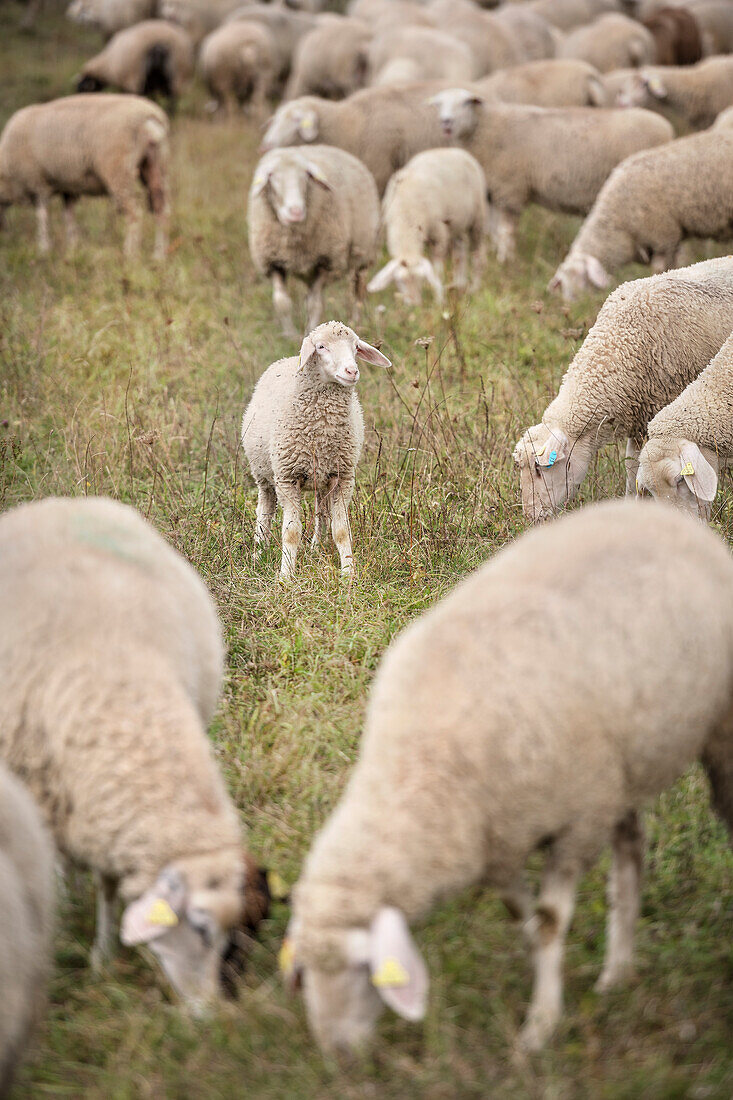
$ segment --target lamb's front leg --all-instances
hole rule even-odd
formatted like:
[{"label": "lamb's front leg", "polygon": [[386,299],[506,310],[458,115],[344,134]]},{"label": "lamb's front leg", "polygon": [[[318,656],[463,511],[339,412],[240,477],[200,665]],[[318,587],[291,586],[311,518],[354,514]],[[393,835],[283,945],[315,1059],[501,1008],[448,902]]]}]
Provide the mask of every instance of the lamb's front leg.
[{"label": "lamb's front leg", "polygon": [[117,884],[115,880],[105,875],[95,872],[96,899],[97,907],[95,937],[90,959],[92,969],[98,972],[109,960],[112,954],[114,938],[114,913],[117,890]]},{"label": "lamb's front leg", "polygon": [[353,478],[348,480],[340,479],[336,480],[332,491],[331,508],[331,526],[332,536],[340,556],[341,572],[342,576],[349,577],[353,574],[353,554],[348,509],[353,495],[355,482]]},{"label": "lamb's front leg", "polygon": [[516,251],[516,217],[506,210],[493,208],[493,216],[489,221],[491,235],[496,248],[497,258],[500,263],[504,263],[514,258]]},{"label": "lamb's front leg", "polygon": [[275,271],[272,275],[272,283],[273,303],[276,314],[280,322],[283,335],[288,338],[298,338],[292,319],[292,301],[287,293],[285,276],[280,272]]},{"label": "lamb's front leg", "polygon": [[273,486],[264,484],[258,484],[258,497],[254,541],[255,545],[254,552],[255,559],[265,549],[269,542],[276,505],[276,495]]},{"label": "lamb's front leg", "polygon": [[596,991],[603,992],[623,983],[633,972],[634,934],[640,908],[640,890],[644,845],[642,828],[635,810],[615,825],[612,844],[612,863],[608,887],[609,910],[605,961],[602,972],[596,984]]},{"label": "lamb's front leg", "polygon": [[284,580],[289,579],[294,574],[298,550],[302,537],[301,500],[301,488],[298,482],[280,482],[275,485],[277,500],[283,511],[282,538],[282,555],[280,573],[280,578]]},{"label": "lamb's front leg", "polygon": [[322,293],[324,284],[326,280],[326,272],[319,272],[310,286],[307,293],[306,300],[307,325],[306,332],[312,331],[320,322],[323,310],[323,300]]},{"label": "lamb's front leg", "polygon": [[49,223],[48,200],[45,196],[38,195],[35,200],[35,205],[37,221],[37,241],[38,249],[41,254],[48,254],[51,249],[51,244],[49,230]]}]

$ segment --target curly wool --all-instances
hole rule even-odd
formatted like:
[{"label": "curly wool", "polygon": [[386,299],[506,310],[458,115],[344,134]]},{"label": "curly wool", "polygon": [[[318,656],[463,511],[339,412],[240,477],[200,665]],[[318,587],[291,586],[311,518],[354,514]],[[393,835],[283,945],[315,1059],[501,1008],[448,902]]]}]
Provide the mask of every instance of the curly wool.
[{"label": "curly wool", "polygon": [[708,448],[720,456],[730,456],[733,452],[733,336],[730,336],[704,370],[687,387],[675,400],[658,412],[648,425],[648,438],[675,438],[686,439]]}]

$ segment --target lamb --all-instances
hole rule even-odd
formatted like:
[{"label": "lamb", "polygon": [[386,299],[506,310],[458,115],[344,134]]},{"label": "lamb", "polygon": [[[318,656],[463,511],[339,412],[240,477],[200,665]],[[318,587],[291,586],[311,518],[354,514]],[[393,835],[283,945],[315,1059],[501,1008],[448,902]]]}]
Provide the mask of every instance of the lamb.
[{"label": "lamb", "polygon": [[534,522],[551,517],[579,488],[597,451],[608,443],[627,439],[627,493],[634,493],[637,463],[649,421],[699,374],[733,329],[733,259],[729,257],[700,263],[684,269],[623,284],[605,301],[596,321],[565,374],[558,393],[543,414],[542,422],[528,429],[517,444],[513,457],[519,469],[524,514]]},{"label": "lamb", "polygon": [[157,4],[156,0],[72,0],[66,12],[66,17],[73,22],[98,29],[106,39],[111,38],[116,33],[144,20],[154,17]]},{"label": "lamb", "polygon": [[27,1044],[45,998],[45,985],[48,972],[53,920],[53,846],[42,825],[38,809],[19,781],[0,764],[0,941],[0,986],[3,995],[0,1001],[0,1096],[8,1096],[17,1064]]},{"label": "lamb", "polygon": [[406,60],[416,66],[406,82],[412,82],[416,73],[417,79],[459,81],[472,79],[476,67],[472,50],[466,43],[441,30],[424,27],[409,26],[396,29],[390,28],[374,37],[368,48],[369,69],[374,75],[374,81],[379,83],[381,71],[397,61]]},{"label": "lamb", "polygon": [[202,77],[217,107],[223,107],[229,116],[233,117],[243,103],[249,102],[253,115],[263,117],[266,111],[267,97],[276,95],[278,76],[274,45],[271,34],[266,27],[253,22],[226,22],[209,34],[202,43],[199,56],[199,66]]},{"label": "lamb", "polygon": [[392,174],[417,153],[426,149],[447,144],[434,110],[426,104],[427,98],[437,87],[428,83],[405,87],[391,87],[365,88],[339,103],[308,96],[285,103],[278,109],[265,133],[261,148],[266,151],[278,147],[318,142],[338,147],[358,157],[372,173],[380,195],[382,195]]},{"label": "lamb", "polygon": [[277,149],[264,156],[257,166],[249,194],[248,217],[250,253],[256,269],[272,282],[274,307],[286,336],[296,336],[292,321],[292,304],[286,290],[287,275],[295,275],[308,285],[307,301],[308,331],[321,320],[323,288],[328,281],[351,275],[357,317],[366,287],[365,271],[375,259],[379,224],[379,203],[375,183],[368,169],[354,156],[332,146],[318,145],[306,149]]},{"label": "lamb", "polygon": [[[605,963],[595,989],[604,992],[631,977],[644,848],[639,812],[700,758],[711,779],[715,809],[733,830],[733,566],[722,538],[666,508],[628,500],[598,504],[522,535],[409,626],[387,650],[372,689],[357,763],[340,802],[312,846],[293,896],[293,918],[279,958],[288,978],[301,978],[311,1030],[324,1051],[359,1048],[370,1039],[383,1003],[413,1022],[425,1014],[430,976],[408,928],[440,900],[472,886],[494,888],[522,924],[533,952],[534,988],[520,1043],[535,1051],[548,1041],[562,1012],[564,940],[573,916],[577,882],[611,840],[612,850]],[[541,851],[545,857],[538,894],[531,891],[523,875],[529,857]]]},{"label": "lamb", "polygon": [[[418,154],[390,180],[384,199],[382,220],[386,227],[387,245],[391,260],[367,285],[368,292],[380,291],[394,281],[407,304],[418,304],[420,281],[426,280],[440,303],[443,297],[442,273],[444,262],[449,253],[454,259],[454,284],[461,289],[466,286],[469,254],[472,259],[472,289],[477,290],[485,263],[485,229],[488,213],[485,195],[486,181],[480,165],[470,154],[461,149],[434,149]],[[433,261],[424,255],[426,244],[432,247]]]},{"label": "lamb", "polygon": [[601,74],[590,64],[581,59],[554,59],[533,61],[496,72],[474,83],[475,90],[487,101],[495,98],[506,103],[528,104],[545,107],[598,106],[607,106],[606,96]]},{"label": "lamb", "polygon": [[658,499],[672,503],[692,515],[708,520],[717,489],[719,469],[733,458],[733,335],[728,338],[708,365],[675,400],[658,412],[648,425],[648,441],[640,453],[636,490],[651,494]]},{"label": "lamb", "polygon": [[642,20],[643,24],[653,35],[655,42],[656,64],[661,65],[689,65],[699,62],[703,57],[700,29],[693,12],[685,8],[669,6],[658,9]]},{"label": "lamb", "polygon": [[669,141],[673,135],[671,124],[650,112],[637,111],[633,118],[623,111],[588,108],[545,109],[532,106],[486,103],[481,95],[465,89],[451,89],[437,93],[429,101],[437,108],[445,136],[455,139],[476,158],[484,171],[493,214],[493,234],[500,263],[514,256],[516,220],[530,201],[566,213],[587,213],[614,167],[633,152]]},{"label": "lamb", "polygon": [[389,359],[340,322],[331,321],[318,326],[303,339],[299,356],[282,359],[270,365],[258,381],[243,418],[242,442],[258,491],[255,556],[268,545],[277,502],[283,509],[281,579],[285,581],[293,575],[302,535],[301,490],[313,488],[316,498],[316,521],[311,547],[317,547],[322,529],[331,524],[332,537],[340,555],[341,575],[349,579],[353,573],[353,555],[348,510],[355,486],[355,469],[360,456],[364,435],[363,411],[353,389],[360,378],[356,358],[385,367],[392,366]]},{"label": "lamb", "polygon": [[603,16],[590,25],[579,28],[565,38],[558,46],[557,56],[563,58],[578,58],[586,61],[603,73],[614,69],[652,64],[656,59],[655,39],[649,30],[636,21],[614,11]]},{"label": "lamb", "polygon": [[178,98],[192,77],[194,68],[193,45],[188,35],[180,28],[163,20],[147,20],[115,34],[102,51],[83,66],[76,88],[77,92],[98,92],[111,84],[125,92],[151,97],[158,94],[168,99],[171,111],[175,110]]},{"label": "lamb", "polygon": [[99,885],[97,935],[91,961],[97,966],[110,955],[114,896],[124,901],[120,938],[125,945],[149,944],[176,992],[197,1012],[217,998],[222,961],[231,935],[248,914],[250,879],[238,814],[228,795],[205,731],[213,714],[221,686],[224,652],[215,605],[198,574],[135,510],[106,498],[48,499],[14,508],[0,517],[0,758],[26,783],[54,835],[60,854],[92,870]]},{"label": "lamb", "polygon": [[291,99],[306,95],[314,95],[329,99],[341,99],[363,87],[366,82],[368,67],[368,46],[372,36],[372,29],[354,18],[334,18],[313,29],[299,41],[294,54],[291,73],[286,92],[286,98]]},{"label": "lamb", "polygon": [[78,238],[73,208],[80,195],[109,194],[127,221],[123,253],[130,258],[139,252],[143,208],[138,184],[141,179],[156,222],[154,259],[163,260],[167,250],[169,206],[167,177],[169,124],[165,113],[156,105],[140,97],[102,93],[96,96],[77,95],[23,108],[11,116],[0,137],[0,212],[14,203],[33,201],[37,215],[39,252],[49,253],[48,202],[57,193],[64,200],[67,241],[71,249]]},{"label": "lamb", "polygon": [[577,235],[568,254],[549,283],[549,290],[557,290],[569,301],[586,288],[608,286],[612,273],[624,264],[635,260],[650,263],[654,271],[662,271],[674,264],[681,242],[690,238],[710,238],[722,241],[730,239],[733,229],[733,130],[721,128],[678,139],[659,149],[649,149],[628,158],[609,177]]},{"label": "lamb", "polygon": [[677,67],[647,67],[636,73],[627,72],[618,76],[611,74],[616,80],[615,101],[620,107],[643,107],[671,113],[689,126],[698,129],[710,127],[720,112],[733,103],[733,57],[713,57],[693,66]]}]

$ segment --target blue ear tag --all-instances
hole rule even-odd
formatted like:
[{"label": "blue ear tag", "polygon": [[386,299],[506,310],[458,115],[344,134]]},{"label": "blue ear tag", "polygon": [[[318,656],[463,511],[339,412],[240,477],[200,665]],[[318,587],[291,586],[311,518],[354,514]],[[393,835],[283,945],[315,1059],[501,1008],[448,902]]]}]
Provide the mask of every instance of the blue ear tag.
[{"label": "blue ear tag", "polygon": [[553,466],[557,458],[557,450],[552,450],[548,457],[547,466],[549,467]]}]

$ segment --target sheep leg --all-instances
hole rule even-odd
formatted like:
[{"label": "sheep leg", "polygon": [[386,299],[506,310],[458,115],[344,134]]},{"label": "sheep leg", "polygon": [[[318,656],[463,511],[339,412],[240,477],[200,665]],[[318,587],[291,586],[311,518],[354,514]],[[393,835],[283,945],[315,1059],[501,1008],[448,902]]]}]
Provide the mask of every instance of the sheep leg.
[{"label": "sheep leg", "polygon": [[118,193],[113,196],[120,211],[125,219],[125,232],[123,248],[123,255],[129,259],[133,259],[139,254],[141,241],[142,213],[137,196],[131,193]]},{"label": "sheep leg", "polygon": [[67,249],[70,255],[75,249],[79,240],[78,228],[75,216],[75,211],[76,197],[66,194],[63,196],[64,210],[64,221]]},{"label": "sheep leg", "polygon": [[282,538],[282,555],[280,573],[280,579],[285,580],[290,578],[295,571],[296,559],[302,536],[301,501],[301,488],[299,483],[295,482],[281,483],[276,484],[277,499],[283,511]]},{"label": "sheep leg", "polygon": [[470,288],[472,293],[476,293],[480,288],[487,261],[487,256],[486,237],[479,227],[472,244],[472,258],[471,262],[472,274]]},{"label": "sheep leg", "polygon": [[514,258],[516,250],[516,241],[515,237],[516,225],[516,216],[503,209],[497,209],[490,223],[494,243],[496,248],[497,258],[500,263],[504,263]]},{"label": "sheep leg", "polygon": [[552,1033],[561,1015],[563,986],[562,968],[565,938],[574,910],[578,870],[576,865],[558,865],[557,861],[549,857],[551,861],[544,870],[539,896],[534,908],[534,914],[524,926],[532,949],[534,965],[534,981],[532,998],[526,1021],[520,1033],[520,1044],[525,1050],[536,1051],[542,1048]]},{"label": "sheep leg", "polygon": [[255,81],[250,103],[250,111],[255,120],[263,121],[267,113],[267,82],[261,77]]},{"label": "sheep leg", "polygon": [[468,281],[468,243],[465,237],[462,236],[455,241],[453,248],[454,262],[454,271],[453,282],[455,287],[461,289],[465,289]]},{"label": "sheep leg", "polygon": [[147,193],[149,205],[155,220],[155,238],[153,256],[154,261],[161,261],[165,259],[168,248],[169,198],[167,182],[167,147],[156,143],[151,143],[141,164],[140,173],[142,181]]},{"label": "sheep leg", "polygon": [[258,484],[258,496],[254,542],[255,542],[254,559],[265,549],[269,542],[276,505],[276,497],[274,488],[266,484]]},{"label": "sheep leg", "polygon": [[116,896],[116,880],[95,871],[95,878],[97,907],[95,939],[90,958],[92,969],[98,972],[109,959],[112,953],[113,939],[114,911]]},{"label": "sheep leg", "polygon": [[431,261],[436,274],[442,285],[444,281],[444,273],[445,263],[451,246],[450,235],[448,227],[445,223],[441,223],[436,228],[435,237],[431,251]]},{"label": "sheep leg", "polygon": [[273,305],[280,322],[283,335],[288,338],[296,338],[297,334],[292,319],[292,302],[287,293],[285,276],[281,273],[276,271],[272,275]]},{"label": "sheep leg", "polygon": [[36,196],[35,205],[37,220],[37,239],[38,249],[41,254],[48,254],[51,249],[49,231],[48,196],[40,196]]},{"label": "sheep leg", "polygon": [[306,301],[307,323],[307,331],[310,332],[319,324],[323,310],[322,292],[326,277],[326,272],[319,272],[308,290]]},{"label": "sheep leg", "polygon": [[512,919],[524,923],[530,920],[533,914],[535,899],[530,889],[522,877],[500,892],[500,897]]},{"label": "sheep leg", "polygon": [[350,577],[353,573],[353,554],[348,509],[354,490],[354,483],[353,479],[349,481],[338,480],[332,495],[331,514],[331,533],[340,556],[341,572],[342,577]]},{"label": "sheep leg", "polygon": [[609,909],[606,954],[602,972],[596,984],[596,990],[602,992],[622,983],[633,973],[634,933],[640,907],[640,887],[643,857],[643,833],[636,812],[632,810],[624,819],[616,824],[613,835],[612,864],[608,886]]},{"label": "sheep leg", "polygon": [[626,496],[632,496],[636,495],[636,484],[639,465],[639,459],[642,445],[629,438],[626,445],[625,459],[626,473]]},{"label": "sheep leg", "polygon": [[322,532],[328,529],[329,524],[331,517],[331,504],[329,491],[319,492],[316,489],[316,511],[314,525],[314,531],[310,545],[311,550],[315,550],[319,544]]},{"label": "sheep leg", "polygon": [[359,269],[353,273],[353,291],[352,314],[353,322],[357,327],[360,321],[363,305],[366,297],[367,273],[365,269]]}]

